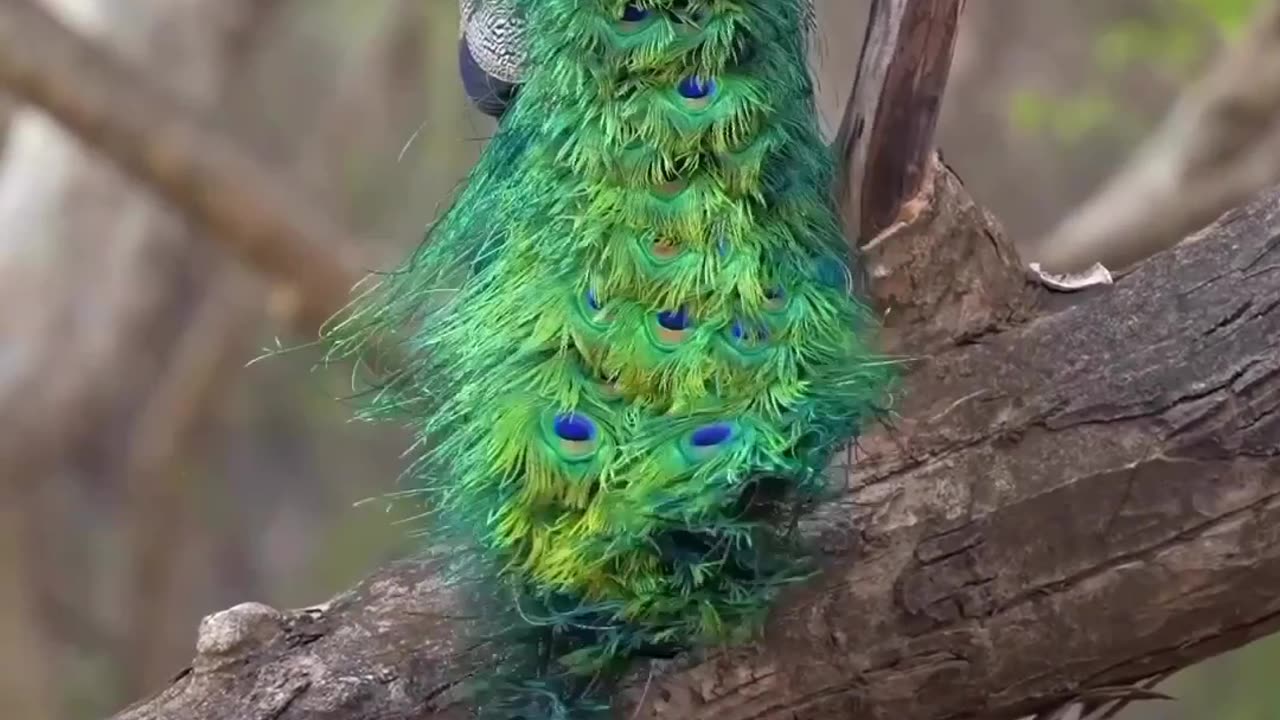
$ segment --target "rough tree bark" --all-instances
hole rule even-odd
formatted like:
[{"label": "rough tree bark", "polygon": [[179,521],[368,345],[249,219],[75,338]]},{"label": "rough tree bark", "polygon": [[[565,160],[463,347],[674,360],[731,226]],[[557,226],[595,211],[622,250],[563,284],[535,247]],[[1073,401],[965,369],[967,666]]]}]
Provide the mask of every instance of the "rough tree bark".
[{"label": "rough tree bark", "polygon": [[[1225,217],[1199,240],[1156,258],[1118,284],[1055,300],[1024,284],[1019,263],[991,218],[968,199],[955,176],[933,158],[908,191],[893,189],[912,210],[866,239],[876,297],[887,305],[892,347],[910,360],[895,427],[873,432],[839,464],[848,489],[806,524],[826,571],[782,602],[760,644],[642,667],[629,682],[618,717],[688,719],[865,717],[922,720],[1015,717],[1074,698],[1096,696],[1232,648],[1280,626],[1280,191]],[[117,720],[270,718],[463,718],[469,713],[461,682],[494,661],[491,648],[471,641],[472,618],[430,560],[389,567],[322,606],[288,613],[250,603],[207,617],[198,632],[195,661],[158,695],[120,713]],[[211,184],[232,182],[214,168],[204,179]]]},{"label": "rough tree bark", "polygon": [[[850,244],[868,275],[869,293],[884,316],[883,348],[888,352],[919,350],[944,340],[977,336],[1025,318],[1034,297],[1018,258],[995,219],[972,200],[959,179],[941,160],[933,140],[964,4],[964,0],[872,0],[865,39],[853,84],[834,143],[834,152],[844,167],[836,194]],[[947,282],[940,282],[938,268],[946,268]]]}]

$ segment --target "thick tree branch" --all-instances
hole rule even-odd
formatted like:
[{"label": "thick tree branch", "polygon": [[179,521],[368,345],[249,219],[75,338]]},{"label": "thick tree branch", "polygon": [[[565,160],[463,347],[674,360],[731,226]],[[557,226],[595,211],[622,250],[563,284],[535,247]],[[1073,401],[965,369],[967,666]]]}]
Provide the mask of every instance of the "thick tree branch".
[{"label": "thick tree branch", "polygon": [[1077,272],[1097,261],[1119,271],[1173,244],[1280,179],[1280,53],[1280,3],[1263,3],[1249,32],[1239,45],[1229,48],[1207,74],[1179,99],[1157,133],[1144,143],[1131,161],[1091,199],[1071,214],[1043,240],[1037,258],[1048,271]]},{"label": "thick tree branch", "polygon": [[263,272],[281,285],[284,312],[309,335],[349,301],[351,289],[362,277],[350,235],[316,207],[290,191],[283,181],[244,151],[233,139],[206,125],[201,115],[146,80],[146,76],[109,52],[81,38],[29,0],[0,0],[0,86],[37,106],[206,227],[248,265]]},{"label": "thick tree branch", "polygon": [[[1117,285],[1077,295],[1079,303],[1023,327],[933,353],[911,375],[898,429],[868,438],[848,473],[849,491],[808,524],[828,570],[782,604],[760,646],[641,670],[618,717],[698,719],[858,717],[879,720],[1008,717],[1195,662],[1280,628],[1280,192],[1226,218],[1202,240],[1159,257]],[[282,613],[259,606],[235,607],[203,624],[194,665],[160,695],[119,715],[117,720],[278,718],[463,718],[467,711],[456,684],[489,662],[486,647],[468,647],[469,612],[428,562],[387,569],[320,609]]]}]

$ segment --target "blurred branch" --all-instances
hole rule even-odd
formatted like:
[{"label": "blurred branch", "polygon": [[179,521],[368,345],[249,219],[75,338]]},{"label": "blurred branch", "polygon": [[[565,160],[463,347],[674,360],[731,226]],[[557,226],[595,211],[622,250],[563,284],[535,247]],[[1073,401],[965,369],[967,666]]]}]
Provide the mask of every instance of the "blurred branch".
[{"label": "blurred branch", "polygon": [[[83,597],[71,596],[46,582],[30,589],[35,596],[38,604],[36,611],[41,629],[47,636],[71,647],[78,653],[91,656],[109,656],[115,661],[122,660],[128,654],[114,652],[124,645],[124,640],[110,623],[99,618],[93,603],[86,603]],[[41,580],[40,573],[29,572],[22,581]],[[32,537],[28,538],[28,542],[38,542],[43,539],[35,534],[40,528],[34,528]],[[32,616],[28,614],[19,616],[29,621]]]},{"label": "blurred branch", "polygon": [[1264,2],[1242,42],[1226,49],[1214,66],[1179,99],[1158,131],[1146,141],[1127,165],[1082,206],[1067,216],[1041,243],[1038,260],[1051,272],[1077,272],[1096,262],[1119,271],[1177,242],[1280,179],[1280,3]]},{"label": "blurred branch", "polygon": [[243,68],[252,66],[254,58],[270,39],[269,33],[292,0],[251,0],[247,7],[238,7],[233,11],[231,26],[226,34],[225,48],[237,59],[237,65]]},{"label": "blurred branch", "polygon": [[205,124],[200,114],[148,81],[145,74],[104,49],[82,39],[29,0],[0,0],[0,86],[47,112],[95,148],[205,226],[249,266],[270,276],[283,290],[283,313],[309,335],[348,302],[351,289],[362,277],[351,235],[321,210],[293,192],[279,175],[262,166],[230,137]]},{"label": "blurred branch", "polygon": [[[70,657],[80,666],[86,654],[114,669],[105,677],[92,678],[102,696],[134,696],[162,678],[182,646],[165,627],[190,611],[182,605],[193,593],[182,574],[193,551],[189,477],[198,459],[185,452],[226,385],[229,360],[244,352],[243,335],[259,325],[262,295],[225,256],[137,185],[35,110],[22,109],[7,147],[1,218],[9,232],[0,273],[9,305],[31,304],[21,312],[10,310],[6,329],[22,349],[0,386],[0,405],[27,419],[0,449],[0,464],[21,468],[21,481],[63,494],[63,503],[33,520],[25,549],[31,560],[26,584],[42,590],[41,604],[30,615],[44,618],[50,640],[65,634],[98,641],[99,647],[73,646],[54,653],[61,678]],[[203,112],[227,106],[227,90],[240,84],[263,35],[257,27],[279,2],[256,0],[201,0],[143,3],[136,7],[65,0],[46,0],[41,6],[147,72],[163,91]],[[74,563],[100,567],[100,545],[119,536],[124,540],[128,582],[101,586],[101,578]],[[74,105],[60,94],[80,92],[81,70],[66,81],[57,52],[37,70],[54,76],[44,88],[66,107]],[[98,103],[125,102],[101,116],[80,118],[90,124],[146,109],[129,107],[129,93],[108,95],[75,100],[96,112]],[[105,608],[122,607],[119,632],[92,632]],[[67,321],[87,311],[94,315],[91,324]],[[70,536],[78,547],[51,553]],[[57,31],[62,29],[38,8],[31,9]],[[0,18],[10,18],[15,8],[0,5]],[[91,522],[76,512],[92,504]],[[146,115],[127,120],[150,127]]]},{"label": "blurred branch", "polygon": [[383,5],[375,28],[366,41],[356,45],[339,69],[327,102],[299,144],[297,176],[332,202],[352,202],[339,191],[351,162],[350,152],[337,152],[338,147],[353,152],[358,146],[359,138],[388,133],[399,105],[421,102],[421,95],[414,92],[423,82],[422,63],[426,6],[418,0],[394,0]]},{"label": "blurred branch", "polygon": [[224,390],[259,313],[246,299],[254,297],[245,277],[226,263],[217,263],[190,319],[175,342],[171,357],[142,408],[130,438],[126,463],[129,514],[123,523],[130,540],[132,574],[128,585],[126,647],[132,649],[122,670],[129,697],[137,694],[151,678],[163,677],[169,638],[150,629],[163,626],[175,609],[174,597],[184,548],[191,531],[191,483],[184,480],[180,461],[201,426],[208,422],[207,414],[220,390]]},{"label": "blurred branch", "polygon": [[[44,587],[33,587],[29,581],[31,557],[25,550],[29,539],[40,522],[38,487],[19,487],[17,483],[0,482],[0,698],[4,698],[7,714],[27,720],[54,720],[59,717],[59,681],[50,671],[48,622],[56,619],[62,607],[45,607]],[[91,645],[101,639],[96,625],[71,628],[58,622],[57,627],[65,631],[62,641]],[[71,620],[78,621],[84,619],[84,609],[76,607]]]}]

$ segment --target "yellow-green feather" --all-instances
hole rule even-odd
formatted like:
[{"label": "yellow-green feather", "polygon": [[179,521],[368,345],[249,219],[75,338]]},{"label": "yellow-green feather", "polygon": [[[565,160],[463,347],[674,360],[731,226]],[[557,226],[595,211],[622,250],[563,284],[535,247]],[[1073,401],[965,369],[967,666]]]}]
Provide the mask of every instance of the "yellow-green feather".
[{"label": "yellow-green feather", "polygon": [[[749,636],[781,586],[805,575],[782,518],[751,509],[743,496],[768,489],[777,503],[801,508],[821,497],[829,457],[873,414],[889,383],[887,364],[871,353],[867,311],[849,292],[844,245],[830,195],[833,165],[818,130],[806,57],[806,0],[651,0],[644,21],[623,23],[623,0],[519,0],[529,45],[523,87],[464,188],[412,258],[358,302],[353,313],[331,333],[339,352],[367,352],[372,339],[394,334],[409,364],[374,391],[368,415],[408,418],[421,436],[421,460],[412,468],[441,537],[473,547],[489,563],[513,613],[512,631],[540,645],[522,661],[517,646],[506,659],[507,693],[485,696],[494,717],[579,718],[608,704],[599,676],[617,676],[631,658]],[[711,100],[686,100],[676,88],[689,75],[716,79]],[[591,420],[590,439],[557,437],[557,415]],[[692,322],[686,329],[665,328],[658,314],[683,308]],[[692,438],[724,435],[726,441],[702,448]]]}]

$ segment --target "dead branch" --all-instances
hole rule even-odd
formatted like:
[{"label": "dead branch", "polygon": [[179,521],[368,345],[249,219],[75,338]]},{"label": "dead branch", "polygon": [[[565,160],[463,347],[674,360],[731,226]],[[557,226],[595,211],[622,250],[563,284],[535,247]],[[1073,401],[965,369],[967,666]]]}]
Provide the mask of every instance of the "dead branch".
[{"label": "dead branch", "polygon": [[1280,179],[1280,4],[1264,2],[1247,36],[1237,45],[1227,49],[1211,70],[1179,99],[1159,130],[1143,144],[1129,163],[1080,208],[1070,214],[1041,243],[1038,260],[1050,271],[1077,272],[1097,261],[1114,270],[1123,270],[1162,249],[1167,248]]},{"label": "dead branch", "polygon": [[262,272],[279,284],[284,316],[294,320],[309,335],[349,301],[351,288],[364,276],[350,235],[225,134],[207,125],[201,114],[149,82],[146,75],[111,53],[78,36],[29,0],[4,0],[0,2],[0,86],[41,109],[204,226],[247,265]]},{"label": "dead branch", "polygon": [[926,184],[934,151],[934,134],[951,63],[964,0],[873,0],[853,90],[843,111],[834,150],[844,166],[838,193],[845,226],[852,240],[862,245],[896,222]]},{"label": "dead branch", "polygon": [[[1077,304],[1020,328],[938,351],[915,367],[897,430],[869,437],[847,475],[850,490],[808,525],[828,570],[783,604],[760,645],[640,670],[617,717],[695,719],[860,717],[876,720],[1012,717],[1194,663],[1280,628],[1280,242],[1280,192],[1228,217],[1202,240],[1155,259],[1117,285],[1077,294]],[[156,697],[118,715],[117,720],[217,720],[248,717],[420,719],[468,717],[458,684],[489,662],[485,648],[468,646],[469,613],[428,562],[388,568],[319,609],[286,613],[251,604],[211,617],[202,625],[194,664]]]},{"label": "dead branch", "polygon": [[[934,149],[934,135],[964,4],[963,0],[874,0],[853,88],[846,103],[834,147],[843,170],[837,196],[844,225],[869,280],[868,294],[884,314],[883,345],[887,352],[915,351],[988,333],[1025,318],[1035,299],[1015,251],[995,219],[972,199],[957,176],[943,164]],[[939,282],[939,268],[947,268],[948,282]]]}]

